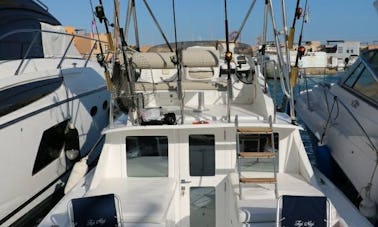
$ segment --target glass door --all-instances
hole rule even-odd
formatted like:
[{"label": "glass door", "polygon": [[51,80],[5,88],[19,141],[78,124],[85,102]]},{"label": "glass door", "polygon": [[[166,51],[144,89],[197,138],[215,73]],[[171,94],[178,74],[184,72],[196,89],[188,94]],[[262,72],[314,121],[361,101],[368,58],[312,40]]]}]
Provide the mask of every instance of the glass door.
[{"label": "glass door", "polygon": [[218,159],[216,150],[217,142],[222,139],[224,134],[222,128],[217,128],[204,131],[197,129],[187,130],[180,134],[180,162],[180,188],[181,192],[180,199],[180,226],[196,226],[213,227],[217,226],[217,216],[221,215],[221,211],[217,209],[219,202],[224,196],[223,190],[218,190],[224,186],[221,186],[224,177],[217,176],[216,163]]}]

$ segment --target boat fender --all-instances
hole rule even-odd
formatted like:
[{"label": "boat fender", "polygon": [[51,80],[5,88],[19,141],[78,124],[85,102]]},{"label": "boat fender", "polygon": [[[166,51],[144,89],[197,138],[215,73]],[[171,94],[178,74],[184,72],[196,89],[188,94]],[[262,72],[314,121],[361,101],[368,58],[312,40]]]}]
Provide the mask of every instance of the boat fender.
[{"label": "boat fender", "polygon": [[316,158],[316,162],[319,169],[327,176],[331,176],[333,171],[332,165],[333,165],[329,147],[326,144],[322,143],[318,143],[316,148],[316,152],[315,154]]},{"label": "boat fender", "polygon": [[64,190],[65,195],[68,192],[78,183],[80,179],[82,179],[87,172],[88,168],[87,162],[88,158],[89,157],[83,157],[79,162],[75,163],[72,170],[65,187]]},{"label": "boat fender", "polygon": [[64,138],[65,142],[65,153],[67,158],[71,161],[76,161],[79,156],[80,152],[80,146],[79,135],[78,131],[71,122],[68,125]]},{"label": "boat fender", "polygon": [[362,215],[369,219],[374,220],[377,214],[377,210],[375,202],[374,202],[370,199],[366,197],[361,201],[359,205],[359,209]]}]

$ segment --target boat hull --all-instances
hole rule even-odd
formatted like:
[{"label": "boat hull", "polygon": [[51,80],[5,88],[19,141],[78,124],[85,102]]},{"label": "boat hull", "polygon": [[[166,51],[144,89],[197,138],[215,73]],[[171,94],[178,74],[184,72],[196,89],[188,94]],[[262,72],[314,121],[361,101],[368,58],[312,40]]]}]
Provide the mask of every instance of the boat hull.
[{"label": "boat hull", "polygon": [[52,80],[62,78],[61,84],[54,90],[42,97],[30,103],[2,116],[0,122],[0,134],[2,150],[0,157],[1,163],[0,167],[2,183],[2,192],[0,196],[0,225],[8,225],[20,218],[34,207],[63,186],[76,160],[72,161],[67,158],[63,146],[54,150],[54,143],[63,142],[56,138],[60,133],[53,132],[56,128],[67,129],[69,122],[73,124],[78,133],[80,152],[80,157],[85,156],[92,148],[100,136],[102,129],[108,124],[109,94],[105,87],[104,79],[98,66],[98,72],[92,68],[77,68],[52,71],[43,73],[37,72],[26,75],[21,75],[16,78],[6,78],[2,81],[15,80],[9,85],[3,84],[2,90],[12,92],[18,86],[27,86],[31,83],[46,80]]},{"label": "boat hull", "polygon": [[[355,98],[341,88],[335,85],[330,87],[318,85],[312,89],[302,92],[296,101],[296,111],[309,130],[317,137],[320,142],[327,145],[330,149],[333,158],[350,180],[357,191],[359,192],[363,199],[369,199],[377,203],[378,201],[378,176],[376,167],[377,154],[375,153],[368,140],[365,133],[368,134],[371,141],[376,145],[378,144],[377,132],[373,132],[377,127],[377,121],[368,116],[373,116],[374,109],[360,101],[360,108],[354,108],[350,106]],[[369,184],[371,184],[370,193],[366,195],[366,189]],[[347,109],[353,109],[353,118]],[[364,126],[365,134],[361,129],[359,125]],[[335,95],[337,97],[334,106],[333,104]],[[359,123],[354,122],[357,118]]]}]

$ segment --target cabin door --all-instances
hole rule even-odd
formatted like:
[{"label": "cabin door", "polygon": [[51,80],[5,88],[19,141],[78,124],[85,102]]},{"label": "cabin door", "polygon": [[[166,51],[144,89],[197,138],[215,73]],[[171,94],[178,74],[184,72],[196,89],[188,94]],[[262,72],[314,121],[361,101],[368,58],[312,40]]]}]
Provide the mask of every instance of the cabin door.
[{"label": "cabin door", "polygon": [[221,226],[223,221],[219,218],[224,216],[225,199],[224,184],[224,176],[220,176],[216,168],[222,158],[217,153],[218,144],[223,141],[224,133],[222,128],[205,130],[191,129],[179,133],[180,141],[179,145],[180,157],[180,217],[179,226],[192,227],[198,226],[209,227]]}]

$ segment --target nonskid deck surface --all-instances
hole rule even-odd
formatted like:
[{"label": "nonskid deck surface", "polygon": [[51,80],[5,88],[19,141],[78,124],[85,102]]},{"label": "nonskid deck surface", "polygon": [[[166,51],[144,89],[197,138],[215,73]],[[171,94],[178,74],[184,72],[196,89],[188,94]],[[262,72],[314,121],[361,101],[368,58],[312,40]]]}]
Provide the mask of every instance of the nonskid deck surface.
[{"label": "nonskid deck surface", "polygon": [[113,193],[117,196],[121,203],[121,210],[123,223],[153,223],[157,224],[164,223],[169,206],[173,197],[176,185],[172,178],[131,178],[127,179],[117,178],[104,180],[98,187],[90,191],[85,195],[90,196]]},{"label": "nonskid deck surface", "polygon": [[[267,222],[273,224],[275,223],[277,210],[277,199],[274,192],[274,185],[272,184],[258,183],[260,184],[247,184],[242,186],[242,198],[237,200],[237,206],[239,210],[239,221],[246,224],[249,223],[258,224]],[[303,177],[297,174],[277,173],[277,179],[278,197],[285,195],[319,196],[323,196],[322,192],[306,182]],[[239,181],[236,173],[233,173],[228,176],[236,196],[239,197]],[[266,172],[248,172],[243,174],[247,175],[250,177],[256,177],[267,176]],[[267,226],[275,226],[271,225],[267,224]]]}]

